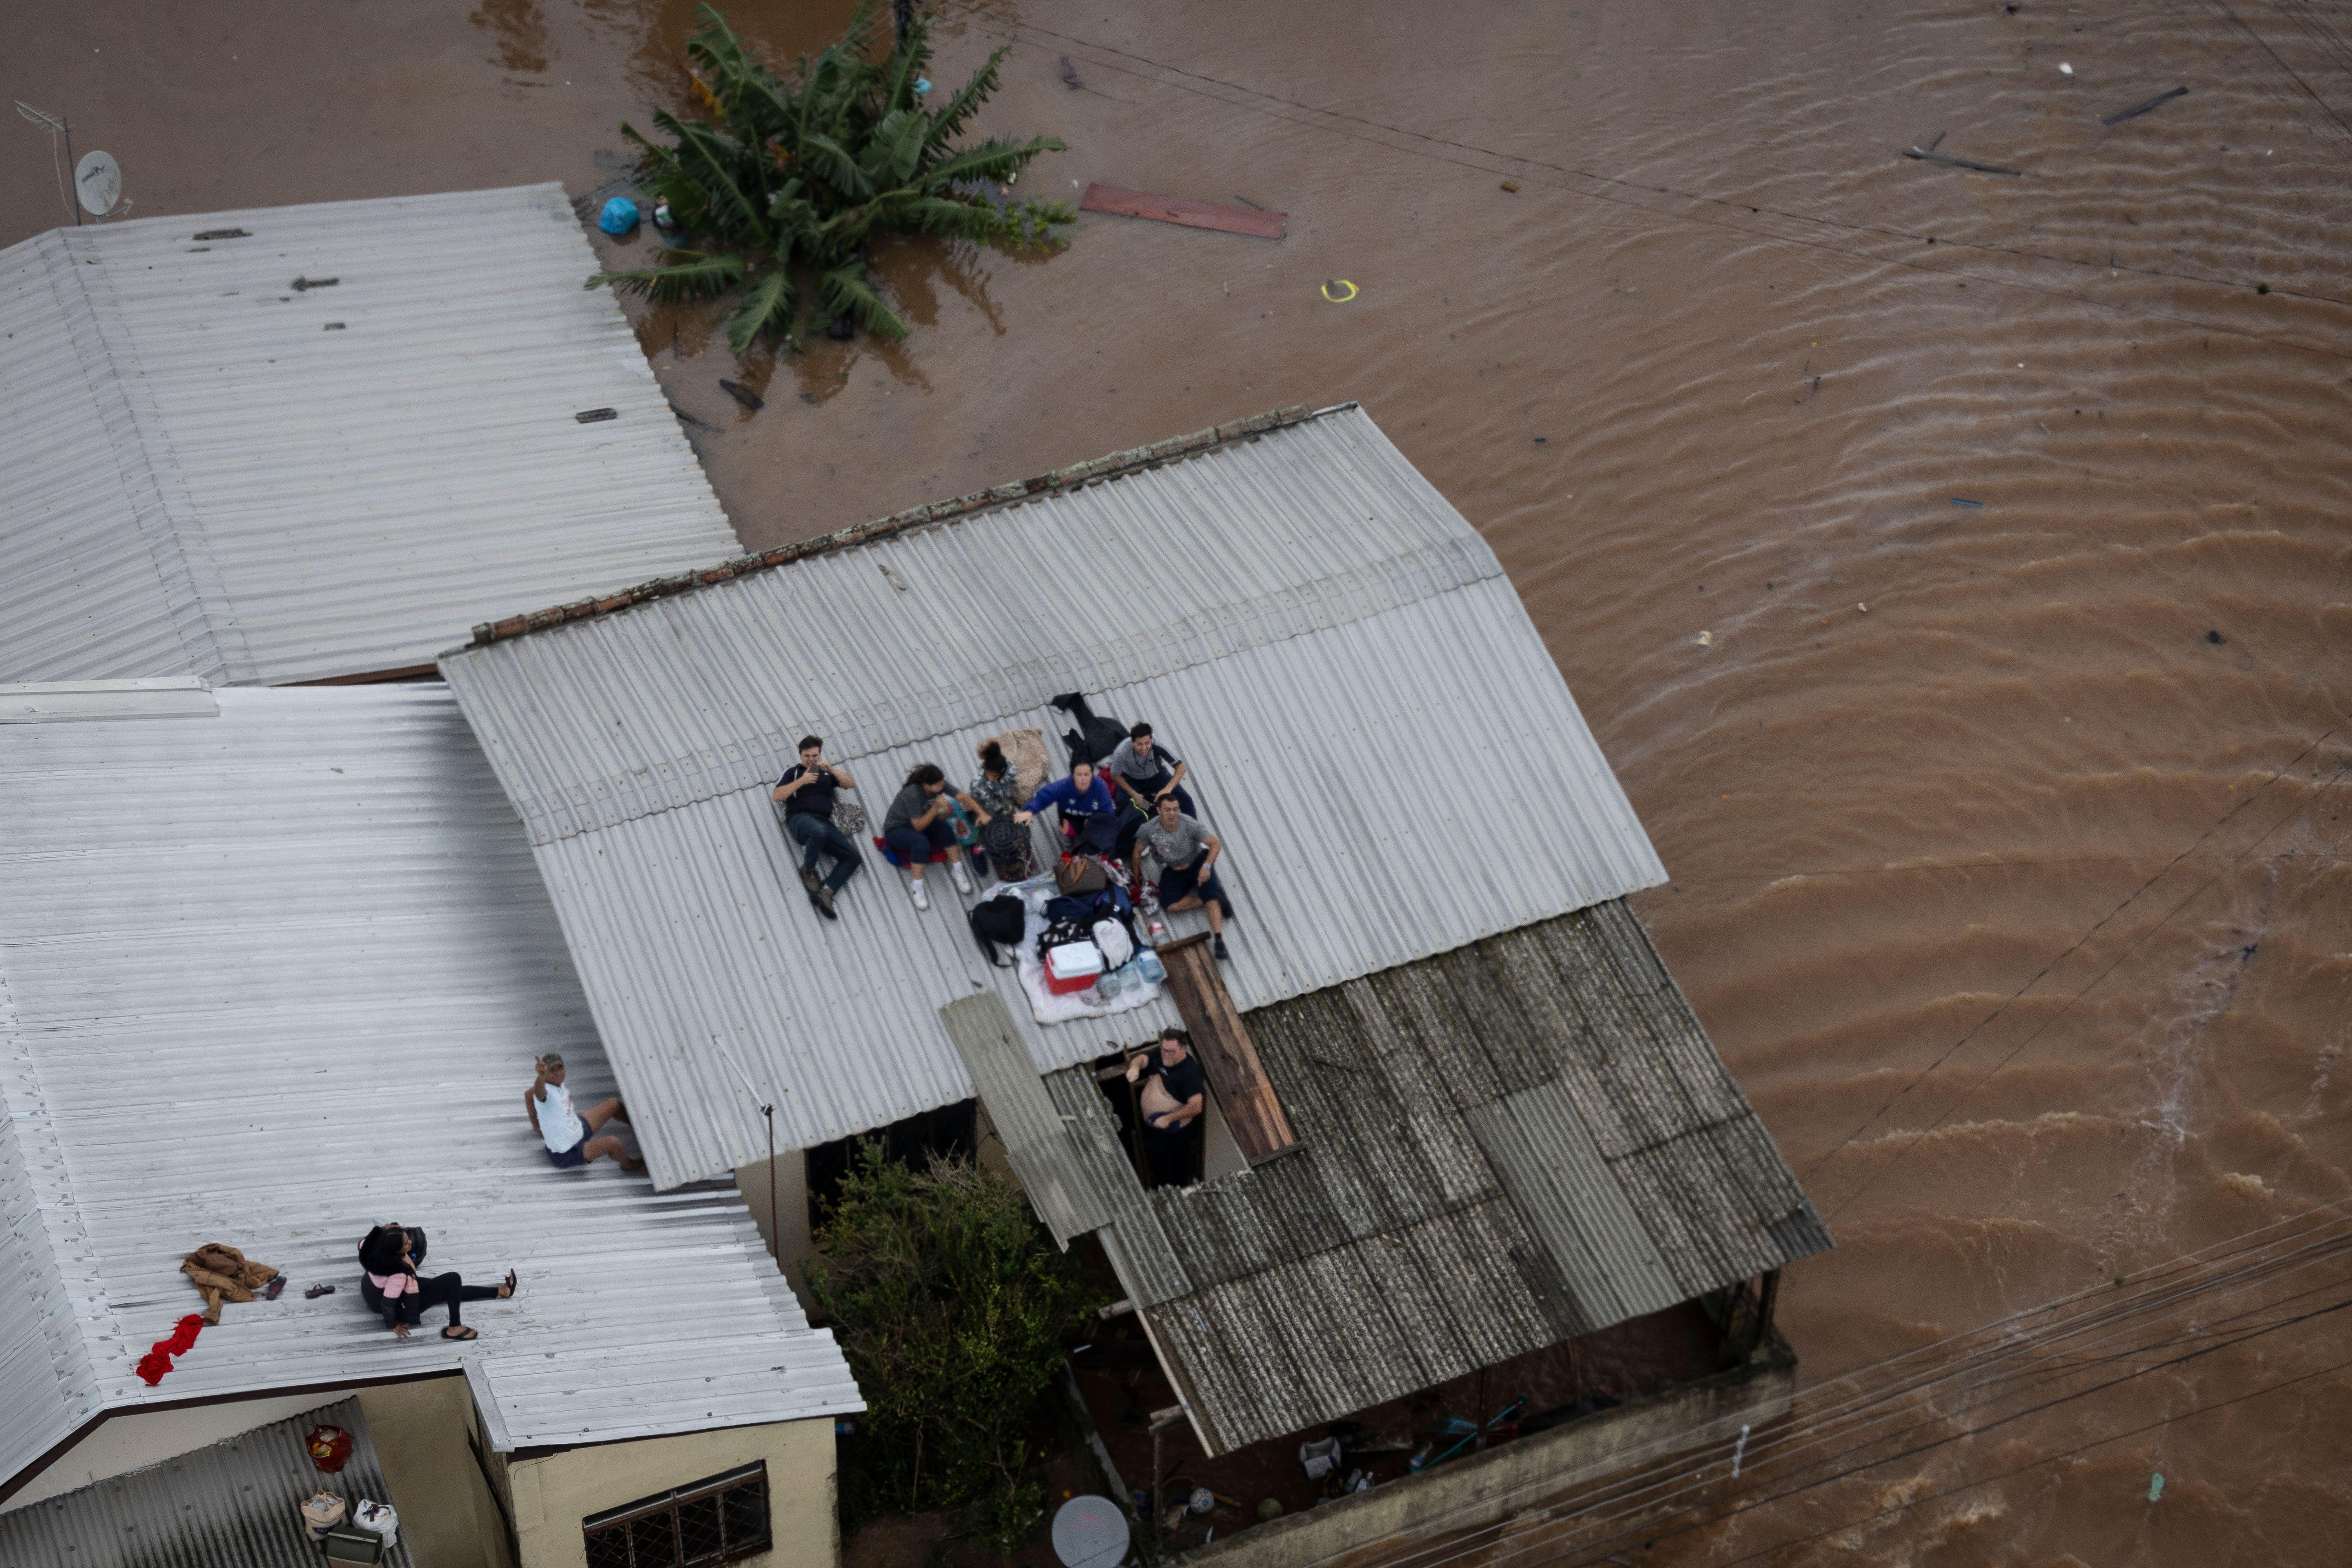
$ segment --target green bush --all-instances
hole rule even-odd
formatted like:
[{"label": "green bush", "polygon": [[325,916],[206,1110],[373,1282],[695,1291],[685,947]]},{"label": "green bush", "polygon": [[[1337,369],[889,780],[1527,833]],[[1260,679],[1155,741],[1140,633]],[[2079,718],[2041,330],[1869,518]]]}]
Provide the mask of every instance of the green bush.
[{"label": "green bush", "polygon": [[974,114],[998,86],[1003,47],[958,90],[927,97],[915,89],[931,63],[929,16],[916,13],[894,47],[879,58],[881,32],[871,5],[861,4],[845,37],[782,79],[754,57],[709,4],[697,8],[702,24],[687,47],[701,107],[696,119],[656,110],[653,121],[665,144],[623,124],[623,134],[642,151],[644,181],[667,203],[687,237],[665,243],[656,266],[597,273],[588,287],[613,283],[661,303],[738,296],[726,330],[738,356],[760,342],[798,348],[805,302],[823,324],[843,320],[895,341],[908,328],[875,289],[866,268],[870,241],[889,235],[919,235],[1034,249],[1058,244],[1054,226],[1076,217],[1065,203],[1004,200],[994,194],[1043,153],[1064,150],[1058,138],[991,139],[957,145]]},{"label": "green bush", "polygon": [[1034,1220],[1016,1183],[968,1161],[937,1161],[919,1173],[885,1160],[878,1141],[864,1144],[831,1215],[816,1231],[819,1257],[807,1267],[811,1293],[834,1330],[869,1406],[843,1448],[842,1512],[845,1531],[879,1514],[977,1506],[983,1531],[1006,1549],[1027,1531],[1046,1500],[1034,1471],[1044,1454],[1036,1437],[1050,1423],[1065,1341],[1107,1297]]}]

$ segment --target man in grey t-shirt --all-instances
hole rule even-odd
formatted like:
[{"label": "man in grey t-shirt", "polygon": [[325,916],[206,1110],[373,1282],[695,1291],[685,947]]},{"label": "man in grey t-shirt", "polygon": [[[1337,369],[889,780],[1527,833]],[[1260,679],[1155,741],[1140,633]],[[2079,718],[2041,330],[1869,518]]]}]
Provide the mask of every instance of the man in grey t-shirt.
[{"label": "man in grey t-shirt", "polygon": [[1131,879],[1140,881],[1142,858],[1148,854],[1163,868],[1157,888],[1163,906],[1170,913],[1204,908],[1212,932],[1212,947],[1216,959],[1230,957],[1223,933],[1224,921],[1233,910],[1213,868],[1222,853],[1222,842],[1195,818],[1183,815],[1172,792],[1158,799],[1156,816],[1138,832],[1130,857]]}]

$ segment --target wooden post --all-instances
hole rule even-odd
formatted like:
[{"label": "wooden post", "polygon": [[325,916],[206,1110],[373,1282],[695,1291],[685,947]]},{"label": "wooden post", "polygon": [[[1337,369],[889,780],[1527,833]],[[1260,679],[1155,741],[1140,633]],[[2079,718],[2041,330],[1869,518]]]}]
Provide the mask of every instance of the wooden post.
[{"label": "wooden post", "polygon": [[1265,1073],[1246,1027],[1219,973],[1205,934],[1163,944],[1157,951],[1166,969],[1168,987],[1192,1040],[1192,1047],[1244,1157],[1255,1166],[1300,1146]]}]

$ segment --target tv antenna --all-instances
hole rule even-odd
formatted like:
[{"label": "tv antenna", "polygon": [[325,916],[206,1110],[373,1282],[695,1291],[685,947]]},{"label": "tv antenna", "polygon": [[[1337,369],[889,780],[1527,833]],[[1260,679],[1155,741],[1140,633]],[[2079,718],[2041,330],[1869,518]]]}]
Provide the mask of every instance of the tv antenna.
[{"label": "tv antenna", "polygon": [[21,100],[14,100],[14,106],[22,118],[47,131],[52,138],[53,167],[56,173],[60,197],[73,216],[77,226],[81,222],[81,211],[78,205],[67,197],[62,163],[58,160],[58,139],[63,138],[66,157],[70,158],[71,151],[69,121],[64,118],[49,114]]}]

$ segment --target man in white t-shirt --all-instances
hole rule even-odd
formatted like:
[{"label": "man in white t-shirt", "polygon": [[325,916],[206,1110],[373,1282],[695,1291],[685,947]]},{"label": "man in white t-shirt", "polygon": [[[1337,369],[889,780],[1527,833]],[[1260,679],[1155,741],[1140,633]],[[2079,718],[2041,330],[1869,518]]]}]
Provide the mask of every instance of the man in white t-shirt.
[{"label": "man in white t-shirt", "polygon": [[623,1140],[616,1134],[597,1135],[607,1121],[628,1120],[619,1098],[608,1099],[583,1112],[576,1111],[565,1083],[566,1067],[559,1052],[534,1058],[536,1080],[525,1096],[526,1110],[535,1131],[542,1137],[551,1163],[559,1169],[577,1168],[599,1157],[611,1157],[628,1173],[643,1173],[646,1164],[629,1155]]}]

